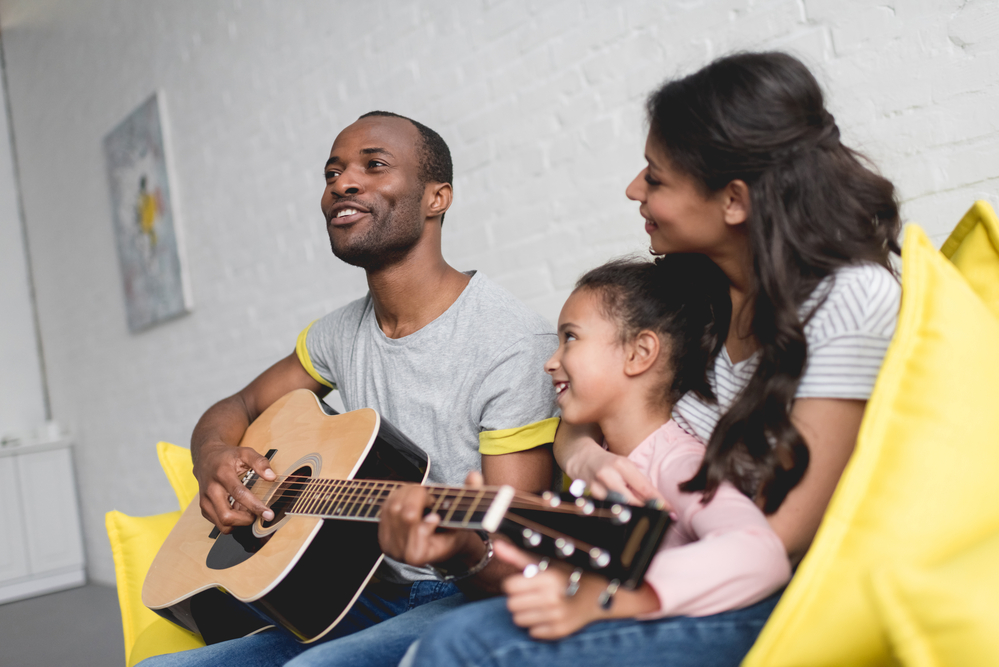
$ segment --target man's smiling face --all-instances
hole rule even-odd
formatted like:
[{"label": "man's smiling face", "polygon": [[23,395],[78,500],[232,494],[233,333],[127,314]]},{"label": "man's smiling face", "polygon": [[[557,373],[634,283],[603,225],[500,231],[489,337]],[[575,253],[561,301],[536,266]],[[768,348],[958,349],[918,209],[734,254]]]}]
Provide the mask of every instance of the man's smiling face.
[{"label": "man's smiling face", "polygon": [[422,235],[426,218],[423,209],[424,184],[420,177],[420,133],[408,120],[391,117],[366,117],[345,128],[335,140],[325,169],[326,185],[321,202],[333,253],[345,262],[368,269],[375,269],[391,264],[405,256],[416,244]]}]

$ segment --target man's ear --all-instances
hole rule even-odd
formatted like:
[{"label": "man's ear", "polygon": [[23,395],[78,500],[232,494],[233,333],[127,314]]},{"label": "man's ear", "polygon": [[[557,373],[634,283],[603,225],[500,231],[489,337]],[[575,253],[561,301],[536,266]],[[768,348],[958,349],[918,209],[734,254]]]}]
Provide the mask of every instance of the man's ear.
[{"label": "man's ear", "polygon": [[650,330],[643,330],[627,345],[624,371],[627,376],[631,377],[639,375],[645,372],[655,365],[662,347],[658,336]]},{"label": "man's ear", "polygon": [[730,182],[721,192],[725,223],[734,226],[747,221],[751,210],[751,199],[749,187],[744,181],[737,179]]},{"label": "man's ear", "polygon": [[453,191],[450,183],[437,183],[431,182],[426,185],[425,190],[424,201],[426,205],[426,218],[435,218],[444,214],[449,208],[452,202]]}]

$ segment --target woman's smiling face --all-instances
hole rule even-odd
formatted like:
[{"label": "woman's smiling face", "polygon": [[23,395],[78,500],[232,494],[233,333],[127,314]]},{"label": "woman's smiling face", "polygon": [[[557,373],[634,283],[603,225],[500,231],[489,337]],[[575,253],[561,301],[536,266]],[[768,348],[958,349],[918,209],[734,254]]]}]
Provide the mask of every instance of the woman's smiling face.
[{"label": "woman's smiling face", "polygon": [[626,190],[627,197],[640,203],[640,213],[646,220],[645,228],[650,237],[652,250],[657,254],[684,252],[712,254],[712,250],[722,246],[731,230],[725,221],[724,198],[722,194],[706,194],[694,179],[674,167],[666,152],[650,132],[646,145],[645,155],[648,165],[639,173]]}]

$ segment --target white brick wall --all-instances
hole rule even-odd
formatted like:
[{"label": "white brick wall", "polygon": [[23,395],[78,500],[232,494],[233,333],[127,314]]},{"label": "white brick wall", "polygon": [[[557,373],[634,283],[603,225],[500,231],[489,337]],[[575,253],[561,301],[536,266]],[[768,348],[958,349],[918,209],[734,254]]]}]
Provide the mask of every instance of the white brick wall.
[{"label": "white brick wall", "polygon": [[[975,197],[999,203],[999,50],[999,8],[988,0],[895,0],[875,4],[860,0],[575,1],[531,0],[394,1],[0,0],[0,18],[53,414],[75,432],[91,576],[102,582],[113,577],[101,515],[111,507],[139,515],[172,510],[172,498],[156,466],[153,445],[160,438],[186,444],[199,413],[292,349],[296,334],[308,321],[365,292],[363,274],[332,259],[319,210],[322,166],[337,130],[375,107],[409,115],[437,129],[451,145],[456,164],[456,200],[443,231],[446,257],[458,268],[481,268],[552,320],[577,274],[611,256],[645,248],[643,225],[622,190],[642,165],[644,96],[662,79],[698,67],[713,57],[739,48],[793,50],[814,67],[847,140],[868,154],[901,189],[906,218],[922,223],[938,244]],[[141,334],[127,333],[101,146],[101,138],[156,88],[165,92],[195,306],[194,313]]]}]

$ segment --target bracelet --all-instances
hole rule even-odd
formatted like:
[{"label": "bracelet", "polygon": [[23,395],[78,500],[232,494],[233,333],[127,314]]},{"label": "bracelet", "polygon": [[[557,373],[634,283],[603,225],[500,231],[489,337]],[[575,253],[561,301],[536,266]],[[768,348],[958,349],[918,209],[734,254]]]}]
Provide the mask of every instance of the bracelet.
[{"label": "bracelet", "polygon": [[452,573],[447,569],[434,564],[430,566],[444,582],[453,582],[465,579],[474,576],[483,570],[493,558],[494,552],[493,543],[487,532],[483,531],[475,531],[483,541],[487,551],[479,562],[464,572]]}]

